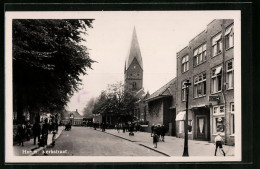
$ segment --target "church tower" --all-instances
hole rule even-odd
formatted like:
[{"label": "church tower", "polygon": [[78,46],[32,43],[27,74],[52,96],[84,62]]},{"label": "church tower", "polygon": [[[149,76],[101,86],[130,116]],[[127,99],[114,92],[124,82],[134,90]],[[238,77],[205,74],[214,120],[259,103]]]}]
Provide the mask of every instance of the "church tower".
[{"label": "church tower", "polygon": [[134,27],[131,43],[129,53],[127,56],[125,63],[124,73],[125,81],[125,85],[126,89],[128,89],[134,92],[136,92],[143,88],[143,65],[141,53],[137,37],[135,28]]}]

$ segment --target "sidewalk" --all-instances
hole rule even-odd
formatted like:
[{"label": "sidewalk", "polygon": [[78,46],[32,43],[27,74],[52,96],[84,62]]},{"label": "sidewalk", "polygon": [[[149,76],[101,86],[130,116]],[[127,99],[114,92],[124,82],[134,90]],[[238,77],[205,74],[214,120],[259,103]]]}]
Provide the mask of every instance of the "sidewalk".
[{"label": "sidewalk", "polygon": [[[38,152],[42,150],[43,148],[38,146],[37,144],[38,142],[38,138],[36,141],[36,145],[33,145],[34,141],[33,137],[32,139],[29,140],[31,141],[26,141],[24,142],[24,146],[18,146],[18,144],[13,145],[13,149],[14,155],[21,156],[32,156],[33,154]],[[57,132],[55,140],[59,137],[62,132],[64,128],[64,126],[59,126],[58,130],[58,134]],[[48,136],[47,145],[50,145],[52,142],[52,138],[53,134],[49,133]]]},{"label": "sidewalk", "polygon": [[[184,139],[182,138],[178,138],[171,136],[165,136],[165,142],[159,141],[156,148],[155,149],[152,140],[151,134],[146,132],[134,132],[134,136],[129,136],[129,132],[127,132],[123,133],[121,129],[119,133],[114,129],[106,129],[106,133],[125,139],[140,145],[156,151],[167,156],[182,156],[184,147]],[[210,143],[206,141],[189,140],[188,142],[189,156],[214,156],[215,146],[213,143]],[[231,146],[223,145],[223,148],[226,153],[226,156],[233,156],[234,154],[234,146]],[[217,156],[224,156],[219,151],[218,149]]]}]

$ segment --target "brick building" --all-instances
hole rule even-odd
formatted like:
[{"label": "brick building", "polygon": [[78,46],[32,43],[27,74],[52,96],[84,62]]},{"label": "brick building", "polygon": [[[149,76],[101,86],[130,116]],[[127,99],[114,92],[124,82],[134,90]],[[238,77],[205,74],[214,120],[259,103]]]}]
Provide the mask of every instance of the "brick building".
[{"label": "brick building", "polygon": [[235,133],[234,118],[235,114],[234,107],[234,65],[233,61],[234,55],[234,21],[230,19],[217,19],[208,24],[205,30],[191,40],[187,46],[177,53],[177,93],[176,97],[177,101],[176,112],[176,131],[177,137],[184,137],[184,125],[186,105],[186,88],[184,83],[187,79],[192,83],[189,87],[189,96],[188,119],[189,139],[213,141],[217,133],[220,132],[226,143],[230,145],[234,145]]},{"label": "brick building", "polygon": [[148,131],[150,132],[152,124],[158,125],[157,124],[163,125],[162,124],[168,129],[167,135],[176,136],[176,125],[175,121],[176,115],[176,77],[169,82],[150,95],[145,101],[147,102],[148,108],[148,112],[146,115],[146,120],[149,121]]},{"label": "brick building", "polygon": [[64,125],[69,123],[73,125],[74,126],[81,126],[83,123],[83,119],[84,117],[78,113],[77,108],[76,111],[63,111],[61,117],[62,115],[61,121],[63,125],[64,123]]}]

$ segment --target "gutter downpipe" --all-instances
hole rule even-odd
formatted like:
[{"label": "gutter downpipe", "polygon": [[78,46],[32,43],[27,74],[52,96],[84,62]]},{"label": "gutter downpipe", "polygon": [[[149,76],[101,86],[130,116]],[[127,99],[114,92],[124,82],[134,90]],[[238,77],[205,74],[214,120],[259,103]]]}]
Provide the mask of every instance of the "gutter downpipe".
[{"label": "gutter downpipe", "polygon": [[222,49],[223,53],[222,51],[223,57],[222,66],[223,66],[222,70],[223,74],[222,92],[221,92],[223,97],[224,105],[225,116],[224,121],[225,122],[224,125],[225,123],[224,129],[225,137],[224,135],[225,146],[227,143],[227,124],[226,126],[227,122],[227,115],[226,100],[225,95],[224,91],[225,93],[226,83],[226,74],[224,70],[225,70],[225,31],[224,32],[223,30],[225,30],[224,28],[224,20],[222,20],[222,26],[221,24],[222,30],[222,37],[223,38]]}]

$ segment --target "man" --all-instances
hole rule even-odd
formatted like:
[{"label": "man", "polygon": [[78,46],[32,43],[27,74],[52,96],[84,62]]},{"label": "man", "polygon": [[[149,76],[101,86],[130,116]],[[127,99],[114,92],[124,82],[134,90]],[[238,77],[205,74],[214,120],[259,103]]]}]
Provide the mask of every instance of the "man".
[{"label": "man", "polygon": [[151,127],[151,137],[153,137],[154,129],[155,125],[154,127],[154,123]]},{"label": "man", "polygon": [[24,146],[24,142],[25,136],[26,127],[23,121],[22,124],[21,122],[18,126],[17,137],[18,135],[18,145],[21,146],[19,145]]},{"label": "man", "polygon": [[54,119],[52,123],[51,130],[53,135],[52,140],[52,146],[56,145],[55,144],[55,141],[56,135],[58,131],[58,126],[56,121]]},{"label": "man", "polygon": [[36,121],[32,128],[34,139],[34,146],[36,143],[36,138],[38,138],[38,143],[40,140],[41,127],[38,121]]},{"label": "man", "polygon": [[215,151],[215,155],[216,157],[216,153],[218,148],[219,147],[223,153],[224,157],[225,155],[225,153],[222,146],[222,143],[224,143],[224,141],[222,137],[221,138],[220,133],[218,133],[218,134],[215,138],[215,144],[216,146]]},{"label": "man", "polygon": [[166,127],[163,125],[162,124],[161,131],[161,137],[163,142],[164,142],[164,138],[167,131]]},{"label": "man", "polygon": [[44,121],[44,123],[42,127],[42,133],[43,145],[44,149],[43,147],[44,155],[47,155],[46,151],[48,136],[48,134],[50,127],[48,123],[48,119],[46,118]]}]

